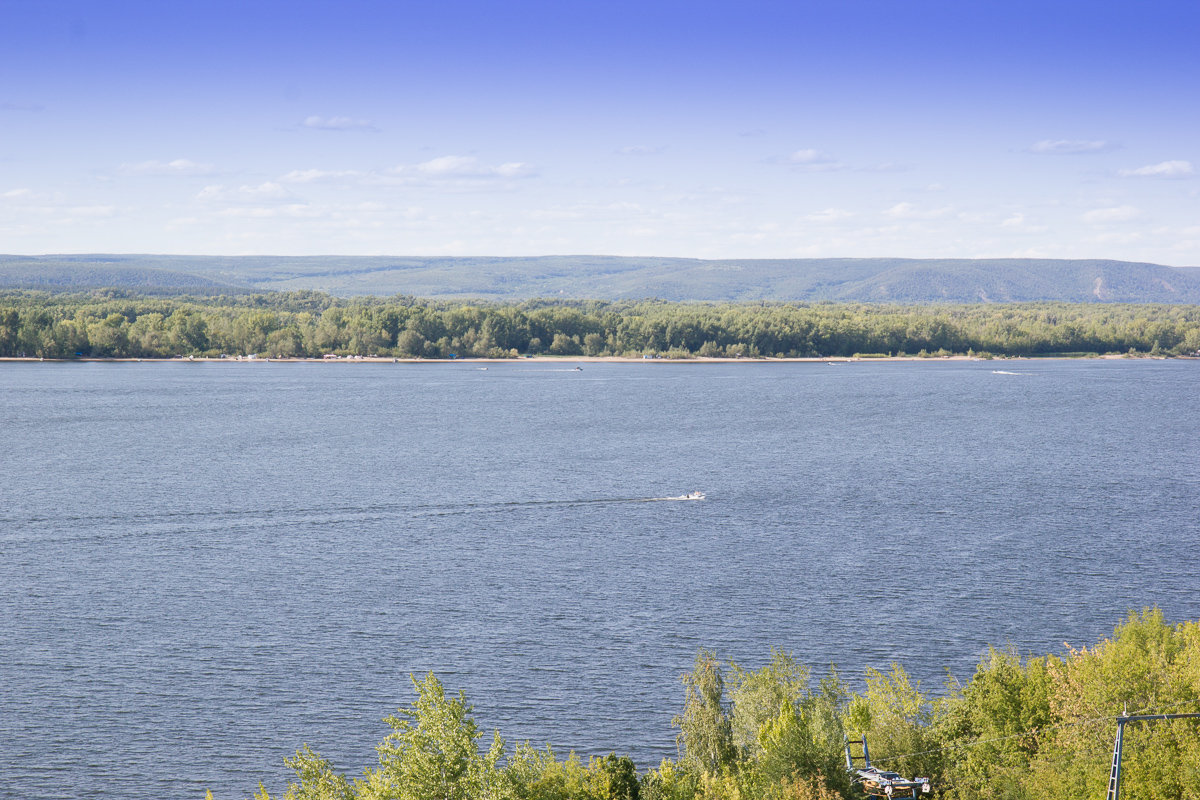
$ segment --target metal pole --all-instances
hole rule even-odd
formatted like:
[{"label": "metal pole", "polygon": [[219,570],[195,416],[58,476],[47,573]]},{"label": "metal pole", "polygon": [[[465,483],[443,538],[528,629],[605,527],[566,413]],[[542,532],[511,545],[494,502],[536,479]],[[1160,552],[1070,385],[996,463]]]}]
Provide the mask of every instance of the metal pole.
[{"label": "metal pole", "polygon": [[1106,800],[1119,800],[1119,796],[1124,725],[1126,720],[1120,717],[1117,719],[1118,725],[1114,746],[1112,764],[1110,772],[1110,778]]},{"label": "metal pole", "polygon": [[1123,732],[1125,724],[1129,722],[1144,722],[1181,719],[1200,719],[1200,713],[1181,713],[1177,714],[1135,715],[1124,714],[1115,718],[1118,726],[1115,740],[1109,785],[1106,800],[1119,800],[1119,796],[1123,742]]}]

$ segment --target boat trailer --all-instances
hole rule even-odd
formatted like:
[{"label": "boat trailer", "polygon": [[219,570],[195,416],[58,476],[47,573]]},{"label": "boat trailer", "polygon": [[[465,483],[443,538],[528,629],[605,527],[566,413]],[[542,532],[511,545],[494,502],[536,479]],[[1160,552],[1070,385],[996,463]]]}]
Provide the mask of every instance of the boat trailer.
[{"label": "boat trailer", "polygon": [[[918,777],[910,780],[902,777],[899,773],[882,770],[871,765],[866,737],[864,734],[860,739],[851,740],[845,735],[846,770],[850,773],[853,783],[861,786],[866,796],[880,798],[916,798],[919,792],[928,794],[931,790],[930,779],[926,777]],[[852,753],[852,745],[860,749],[857,755]]]}]

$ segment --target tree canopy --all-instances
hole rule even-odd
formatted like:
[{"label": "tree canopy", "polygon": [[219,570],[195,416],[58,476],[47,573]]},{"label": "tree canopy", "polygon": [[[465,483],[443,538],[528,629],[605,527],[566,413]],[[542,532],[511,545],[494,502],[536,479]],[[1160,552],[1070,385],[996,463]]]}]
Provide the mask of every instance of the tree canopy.
[{"label": "tree canopy", "polygon": [[[934,797],[962,800],[990,797],[1018,800],[1102,799],[1105,795],[1117,714],[1200,711],[1200,622],[1168,623],[1157,608],[1131,614],[1097,646],[1041,656],[1022,656],[1011,648],[987,650],[967,683],[952,680],[937,695],[913,680],[900,664],[867,670],[861,691],[854,692],[834,668],[814,685],[809,670],[788,653],[773,650],[768,663],[755,671],[700,651],[692,671],[683,676],[684,708],[674,721],[679,730],[680,757],[639,774],[630,758],[613,754],[583,761],[573,753],[564,758],[522,742],[509,750],[497,731],[486,750],[480,747],[481,734],[463,695],[450,698],[435,675],[413,680],[417,696],[413,705],[384,720],[392,730],[378,747],[379,765],[354,781],[336,773],[328,762],[305,747],[285,763],[294,774],[282,797],[291,800],[821,800],[862,797],[844,766],[844,737],[869,739],[872,763],[910,777],[930,777]],[[1122,795],[1129,800],[1181,800],[1195,796],[1200,780],[1200,719],[1130,727],[1126,733]],[[257,800],[270,800],[271,794],[260,786]]]},{"label": "tree canopy", "polygon": [[327,354],[434,358],[459,357],[503,358],[537,354],[603,356],[717,357],[993,354],[1025,356],[1092,353],[1189,354],[1200,351],[1200,307],[1183,305],[1108,305],[1051,303],[914,306],[860,304],[702,303],[563,301],[532,301],[515,304],[442,302],[408,297],[339,299],[311,291],[236,296],[160,298],[104,290],[79,294],[16,291],[0,292],[0,355],[50,358],[251,355],[270,357],[321,357]]}]

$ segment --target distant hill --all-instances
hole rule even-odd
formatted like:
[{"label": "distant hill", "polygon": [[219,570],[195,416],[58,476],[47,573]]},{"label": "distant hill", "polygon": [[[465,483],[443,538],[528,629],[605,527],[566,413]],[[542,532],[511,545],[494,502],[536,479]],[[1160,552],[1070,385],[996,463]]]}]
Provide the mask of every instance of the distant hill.
[{"label": "distant hill", "polygon": [[0,288],[40,289],[51,291],[68,291],[102,288],[125,289],[143,294],[166,295],[191,294],[230,294],[254,291],[249,286],[232,284],[189,272],[160,267],[161,256],[60,256],[38,257],[0,255]]},{"label": "distant hill", "polygon": [[367,257],[333,256],[290,257],[244,256],[75,255],[71,256],[0,256],[0,286],[58,290],[109,286],[153,293],[218,293],[310,289],[341,296],[406,294],[424,297],[518,300],[539,297],[734,301],[945,302],[965,303],[1026,301],[1200,303],[1200,268],[1105,260],[1006,259],[915,259],[881,258],[849,259],[708,260],[653,257],[573,256],[511,257]]}]

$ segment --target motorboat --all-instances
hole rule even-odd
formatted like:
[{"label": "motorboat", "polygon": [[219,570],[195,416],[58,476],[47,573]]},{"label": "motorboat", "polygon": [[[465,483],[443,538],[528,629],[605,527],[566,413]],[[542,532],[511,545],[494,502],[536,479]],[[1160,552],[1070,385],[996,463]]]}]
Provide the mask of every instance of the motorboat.
[{"label": "motorboat", "polygon": [[693,491],[681,496],[679,499],[684,500],[702,500],[706,499],[706,495],[700,491]]}]

